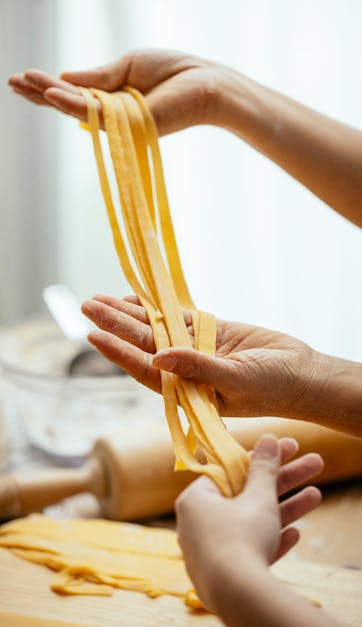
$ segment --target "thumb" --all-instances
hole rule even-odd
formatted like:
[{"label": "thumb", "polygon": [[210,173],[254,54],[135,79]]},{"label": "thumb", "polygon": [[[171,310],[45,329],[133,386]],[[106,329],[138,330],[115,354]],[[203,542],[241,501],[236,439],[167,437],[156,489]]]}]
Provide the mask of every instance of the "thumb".
[{"label": "thumb", "polygon": [[112,63],[107,65],[82,71],[68,72],[64,72],[60,75],[62,79],[77,86],[92,87],[108,91],[112,91],[122,86],[126,75],[127,66],[124,63],[124,67],[119,63]]},{"label": "thumb", "polygon": [[197,382],[203,383],[215,388],[219,388],[224,385],[231,385],[236,373],[235,363],[233,361],[215,357],[190,348],[172,347],[174,348],[164,349],[155,354],[153,358],[153,366],[159,369],[168,371],[186,379],[191,379]]},{"label": "thumb", "polygon": [[276,494],[277,481],[280,464],[280,448],[278,439],[273,434],[266,434],[259,439],[253,451],[248,472],[247,480],[244,492],[250,490],[259,494]]}]

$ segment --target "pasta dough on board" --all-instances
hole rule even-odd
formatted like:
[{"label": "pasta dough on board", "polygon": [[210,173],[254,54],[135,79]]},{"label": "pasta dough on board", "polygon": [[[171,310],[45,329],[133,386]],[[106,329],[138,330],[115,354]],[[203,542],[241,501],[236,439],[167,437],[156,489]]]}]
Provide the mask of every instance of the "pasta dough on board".
[{"label": "pasta dough on board", "polygon": [[28,517],[7,523],[0,527],[0,546],[9,549],[16,555],[28,561],[42,565],[58,572],[51,586],[52,590],[60,594],[75,595],[95,595],[110,596],[116,588],[142,592],[153,598],[166,594],[182,598],[187,605],[196,608],[203,608],[187,575],[175,531],[145,527],[139,525],[101,520],[53,520],[41,515],[32,515]]}]

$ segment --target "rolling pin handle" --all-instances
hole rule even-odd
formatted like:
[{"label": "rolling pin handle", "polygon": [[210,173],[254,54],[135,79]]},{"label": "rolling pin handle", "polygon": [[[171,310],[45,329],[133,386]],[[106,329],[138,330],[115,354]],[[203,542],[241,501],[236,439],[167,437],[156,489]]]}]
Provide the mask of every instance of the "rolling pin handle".
[{"label": "rolling pin handle", "polygon": [[46,506],[56,503],[67,497],[86,492],[92,493],[100,500],[105,494],[105,482],[103,465],[99,459],[91,457],[83,467],[75,469],[50,469],[32,473],[18,472],[0,477],[0,518],[11,518],[42,510]]},{"label": "rolling pin handle", "polygon": [[19,489],[14,476],[12,475],[8,475],[1,478],[0,485],[0,517],[4,519],[13,518],[19,516],[21,513],[21,507],[19,499]]}]

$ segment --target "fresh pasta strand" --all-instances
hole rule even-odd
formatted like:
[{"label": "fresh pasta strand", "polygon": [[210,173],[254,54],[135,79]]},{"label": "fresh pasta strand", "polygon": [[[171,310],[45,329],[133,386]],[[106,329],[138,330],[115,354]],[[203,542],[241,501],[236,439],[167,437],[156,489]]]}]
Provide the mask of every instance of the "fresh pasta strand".
[{"label": "fresh pasta strand", "polygon": [[[122,91],[110,93],[95,89],[80,88],[87,102],[88,118],[87,127],[91,133],[102,191],[117,253],[127,280],[147,312],[154,336],[157,350],[173,346],[192,347],[192,341],[185,325],[182,308],[190,309],[194,328],[194,349],[215,355],[216,335],[216,321],[212,315],[197,310],[191,298],[183,272],[169,209],[156,128],[144,98],[138,91],[127,86]],[[240,492],[244,486],[249,460],[248,454],[228,433],[218,413],[215,391],[205,386],[162,371],[161,380],[166,416],[176,455],[175,470],[187,468],[195,472],[208,475],[217,485],[224,495],[231,496]],[[109,147],[117,184],[125,231],[133,261],[129,257],[114,207],[99,138],[99,123],[96,99],[101,103]],[[180,404],[190,425],[186,436],[183,430],[179,413]],[[206,456],[207,463],[200,463],[195,454],[198,445]]]}]

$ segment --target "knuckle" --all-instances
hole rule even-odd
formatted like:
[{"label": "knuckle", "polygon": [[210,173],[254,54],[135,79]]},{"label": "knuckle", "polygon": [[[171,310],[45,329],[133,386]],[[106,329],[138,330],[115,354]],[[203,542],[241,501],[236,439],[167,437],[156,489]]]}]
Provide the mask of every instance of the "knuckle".
[{"label": "knuckle", "polygon": [[100,68],[98,71],[98,75],[99,81],[103,88],[103,89],[108,90],[112,89],[113,83],[112,75],[107,67],[103,67],[105,68]]},{"label": "knuckle", "polygon": [[148,50],[140,47],[135,47],[130,50],[123,58],[126,62],[132,62],[137,57],[141,57],[141,56],[146,54]]},{"label": "knuckle", "polygon": [[182,372],[182,376],[186,378],[191,379],[197,380],[201,378],[204,373],[203,370],[202,364],[198,363],[198,354],[194,354],[190,357],[188,356],[182,360],[181,364]]},{"label": "knuckle", "polygon": [[112,316],[110,316],[110,325],[112,330],[115,334],[120,335],[123,327],[124,325],[124,321],[121,312],[115,311],[114,310],[114,314],[112,311]]},{"label": "knuckle", "polygon": [[144,383],[142,382],[148,381],[147,380],[149,376],[149,367],[150,369],[149,363],[145,355],[144,355],[140,364],[139,365],[137,374],[133,377],[140,383]]},{"label": "knuckle", "polygon": [[183,376],[186,378],[194,379],[198,378],[199,375],[200,377],[200,371],[198,367],[193,363],[192,362],[188,362],[184,364],[183,363],[182,372]]},{"label": "knuckle", "polygon": [[274,460],[266,457],[259,457],[256,461],[255,459],[251,468],[251,472],[256,472],[270,475],[275,476],[276,474],[276,468]]}]

